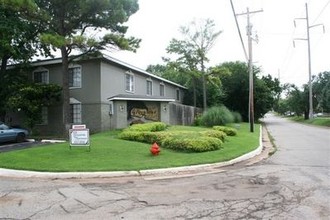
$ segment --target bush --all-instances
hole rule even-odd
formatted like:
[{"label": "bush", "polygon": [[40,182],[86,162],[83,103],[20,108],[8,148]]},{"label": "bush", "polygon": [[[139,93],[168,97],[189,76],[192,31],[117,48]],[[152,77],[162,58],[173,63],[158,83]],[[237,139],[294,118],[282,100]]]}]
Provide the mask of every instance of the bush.
[{"label": "bush", "polygon": [[203,114],[201,118],[201,124],[205,126],[210,127],[217,125],[225,125],[229,123],[233,123],[234,121],[234,117],[232,113],[224,106],[221,106],[217,107],[212,107],[205,112]]},{"label": "bush", "polygon": [[162,131],[164,130],[169,126],[162,122],[150,122],[152,123],[138,124],[134,124],[127,128],[127,130],[143,132],[141,131],[151,131],[149,132]]},{"label": "bush", "polygon": [[232,114],[234,118],[234,123],[241,123],[242,121],[242,117],[240,113],[238,112],[232,112]]},{"label": "bush", "polygon": [[188,138],[184,138],[170,137],[164,139],[161,144],[162,147],[171,149],[179,151],[190,152],[201,152],[212,151],[220,149],[222,144],[222,141],[216,138],[212,137],[208,137]]},{"label": "bush", "polygon": [[220,139],[223,143],[224,142],[226,137],[227,136],[225,132],[217,130],[208,130],[210,131],[206,131],[198,132],[203,136],[212,137]]},{"label": "bush", "polygon": [[142,132],[143,140],[143,142],[151,144],[156,142],[160,144],[164,139],[171,136],[171,134],[166,132]]},{"label": "bush", "polygon": [[119,134],[118,137],[118,138],[126,140],[134,141],[143,142],[143,135],[142,137],[141,132],[135,131],[125,130]]},{"label": "bush", "polygon": [[125,130],[118,135],[118,138],[126,140],[134,141],[152,144],[153,142],[161,143],[162,140],[170,136],[171,135],[170,133],[160,132],[152,132],[148,131],[144,132],[135,131]]},{"label": "bush", "polygon": [[126,140],[133,141],[141,142],[151,144],[156,142],[162,147],[180,151],[189,152],[199,152],[212,151],[220,149],[223,142],[226,136],[225,132],[216,130],[209,130],[200,132],[192,131],[164,131],[167,127],[166,123],[156,122],[158,123],[138,124],[132,125],[132,126],[123,130],[118,136],[118,138]]},{"label": "bush", "polygon": [[227,127],[223,126],[213,126],[213,129],[219,131],[223,131],[223,132],[227,134],[225,135],[232,136],[236,136],[237,134],[237,130],[234,128]]}]

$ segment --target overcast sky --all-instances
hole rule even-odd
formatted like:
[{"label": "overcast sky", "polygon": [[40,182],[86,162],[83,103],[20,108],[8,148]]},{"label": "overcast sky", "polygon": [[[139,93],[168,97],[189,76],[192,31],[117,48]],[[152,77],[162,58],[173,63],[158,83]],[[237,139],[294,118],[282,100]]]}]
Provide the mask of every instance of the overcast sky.
[{"label": "overcast sky", "polygon": [[[296,19],[296,28],[293,21],[297,18],[306,18],[305,2],[308,4],[310,26],[321,24],[325,26],[325,34],[322,26],[310,27],[310,34],[312,65],[312,74],[317,74],[324,71],[330,71],[330,0],[232,0],[237,14],[246,12],[247,8],[251,11],[264,10],[251,16],[251,22],[253,26],[253,34],[258,33],[259,43],[253,42],[253,60],[257,66],[261,67],[264,75],[270,74],[275,77],[280,77],[281,83],[293,83],[299,86],[308,82],[308,53],[306,40],[296,40],[293,48],[293,40],[299,38],[307,38],[306,32],[307,28],[305,19]],[[180,26],[186,26],[195,19],[204,19],[209,18],[215,21],[216,28],[223,31],[217,40],[213,48],[208,55],[210,59],[209,66],[215,65],[230,61],[246,61],[236,26],[230,0],[139,0],[140,11],[130,17],[128,24],[129,28],[127,35],[143,39],[136,54],[125,52],[112,52],[110,55],[143,69],[152,64],[162,64],[162,57],[167,56],[165,50],[172,38],[180,39],[181,35],[178,30]],[[246,31],[247,17],[242,15],[237,17],[245,44],[247,49],[247,38]]]}]

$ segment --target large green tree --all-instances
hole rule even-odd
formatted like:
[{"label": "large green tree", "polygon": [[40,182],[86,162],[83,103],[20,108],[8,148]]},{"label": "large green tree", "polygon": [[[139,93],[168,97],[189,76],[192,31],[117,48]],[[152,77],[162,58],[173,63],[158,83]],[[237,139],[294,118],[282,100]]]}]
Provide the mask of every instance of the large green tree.
[{"label": "large green tree", "polygon": [[206,109],[207,107],[206,79],[206,70],[205,65],[209,60],[207,56],[208,53],[213,46],[217,38],[222,32],[216,30],[214,21],[210,19],[204,19],[206,20],[194,21],[189,24],[190,25],[180,27],[180,32],[182,35],[182,39],[172,39],[167,49],[167,53],[172,54],[176,54],[177,56],[174,61],[167,61],[176,63],[180,65],[184,73],[190,75],[192,85],[194,89],[194,106],[198,105],[197,104],[197,92],[199,85],[202,85],[203,97],[203,108]]},{"label": "large green tree", "polygon": [[27,63],[32,57],[38,53],[41,54],[47,54],[49,51],[45,45],[41,44],[38,37],[40,33],[44,28],[43,24],[43,14],[33,0],[0,0],[0,58],[1,62],[0,69],[0,120],[3,120],[6,113],[6,103],[11,94],[10,88],[12,84],[16,84],[21,81],[8,80],[16,77],[14,76],[10,76],[6,74],[8,63]]},{"label": "large green tree", "polygon": [[330,73],[329,71],[325,71],[318,74],[318,75],[313,78],[313,97],[316,99],[317,103],[317,110],[321,112],[330,112]]},{"label": "large green tree", "polygon": [[50,0],[35,0],[40,8],[48,13],[48,22],[47,33],[42,35],[42,41],[51,45],[60,50],[62,58],[63,92],[63,104],[64,130],[68,130],[70,123],[70,116],[69,112],[70,108],[69,97],[70,99],[69,88],[69,73],[68,68],[72,51],[78,50],[83,54],[87,54],[107,48],[117,48],[134,51],[138,48],[140,40],[133,37],[124,37],[128,27],[124,25],[128,18],[138,10],[138,5],[137,0]]},{"label": "large green tree", "polygon": [[[236,111],[240,113],[244,121],[248,121],[248,114],[249,92],[249,74],[248,67],[246,63],[237,61],[238,62],[227,62],[220,65],[212,69],[213,74],[216,75],[219,69],[223,71],[217,74],[220,78],[223,90],[222,103],[232,111]],[[272,108],[274,102],[274,98],[272,94],[275,94],[274,87],[270,86],[270,84],[274,84],[269,82],[270,78],[268,76],[266,81],[259,76],[260,72],[259,68],[253,67],[254,79],[254,111],[256,120],[260,118]]]}]

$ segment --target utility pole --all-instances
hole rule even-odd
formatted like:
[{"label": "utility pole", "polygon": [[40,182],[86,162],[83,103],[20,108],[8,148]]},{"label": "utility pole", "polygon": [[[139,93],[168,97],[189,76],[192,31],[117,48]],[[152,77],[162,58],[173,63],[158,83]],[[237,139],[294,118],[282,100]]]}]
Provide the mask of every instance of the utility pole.
[{"label": "utility pole", "polygon": [[247,15],[247,26],[248,46],[248,52],[249,56],[248,59],[249,79],[249,116],[250,132],[254,132],[254,77],[253,70],[252,51],[252,39],[253,41],[252,34],[252,25],[250,21],[250,14],[259,13],[257,12],[261,12],[264,10],[252,11],[250,13],[249,8],[247,8],[247,12],[239,14],[236,14],[236,16],[243,15]]},{"label": "utility pole", "polygon": [[[302,19],[306,20],[307,38],[295,38],[293,42],[295,42],[295,40],[305,40],[307,41],[308,49],[308,67],[309,79],[308,83],[309,87],[309,113],[308,115],[309,119],[312,119],[313,117],[313,103],[312,84],[312,80],[311,61],[311,57],[310,38],[310,28],[311,28],[322,25],[323,27],[323,32],[325,31],[324,28],[325,27],[321,24],[314,25],[310,26],[309,22],[308,7],[307,3],[305,3],[306,11],[306,17],[304,18],[296,18],[294,21],[294,25],[296,26],[295,20]],[[295,44],[294,45],[295,47]]]}]

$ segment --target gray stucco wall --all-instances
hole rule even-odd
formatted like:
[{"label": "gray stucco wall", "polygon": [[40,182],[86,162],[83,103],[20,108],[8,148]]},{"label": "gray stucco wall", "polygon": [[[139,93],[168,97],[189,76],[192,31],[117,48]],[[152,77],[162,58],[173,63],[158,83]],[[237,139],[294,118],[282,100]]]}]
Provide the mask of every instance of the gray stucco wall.
[{"label": "gray stucco wall", "polygon": [[[151,79],[153,87],[153,96],[160,96],[160,85],[162,82],[165,86],[165,94],[164,98],[169,98],[176,99],[176,90],[180,89],[180,99],[176,102],[182,102],[183,98],[183,89],[157,78],[154,78],[127,67],[118,65],[104,59],[99,58],[76,62],[69,65],[77,65],[81,66],[82,80],[82,84],[81,88],[70,88],[70,97],[74,98],[82,103],[82,124],[86,124],[92,133],[115,128],[124,128],[128,126],[127,117],[127,101],[116,101],[114,107],[114,115],[109,114],[109,103],[108,98],[120,94],[146,95],[147,79]],[[63,116],[62,105],[50,107],[48,113],[48,125],[37,125],[39,130],[46,134],[63,134],[63,127],[62,129]],[[49,83],[62,85],[62,63],[53,63],[45,62],[45,65],[36,65],[35,69],[44,68],[49,70]],[[135,91],[132,93],[125,91],[125,72],[130,71],[134,74],[135,84]],[[160,120],[170,124],[171,121],[169,105],[165,103],[160,103],[161,116]],[[33,74],[31,72],[31,81]],[[125,109],[120,108],[124,106]]]},{"label": "gray stucco wall", "polygon": [[[180,91],[180,100],[176,100],[181,103],[183,99],[183,89],[162,81],[139,73],[131,70],[128,68],[124,68],[105,62],[101,62],[100,68],[101,72],[101,79],[100,83],[101,87],[101,101],[107,101],[107,98],[121,94],[147,95],[147,90],[146,92],[147,84],[147,79],[151,79],[153,87],[153,96],[160,96],[160,83],[163,83],[165,86],[165,96],[163,97],[176,99],[176,90],[179,89]],[[134,92],[129,92],[125,90],[125,79],[126,81],[125,75],[129,70],[134,76],[135,83],[134,88],[135,88]]]}]

